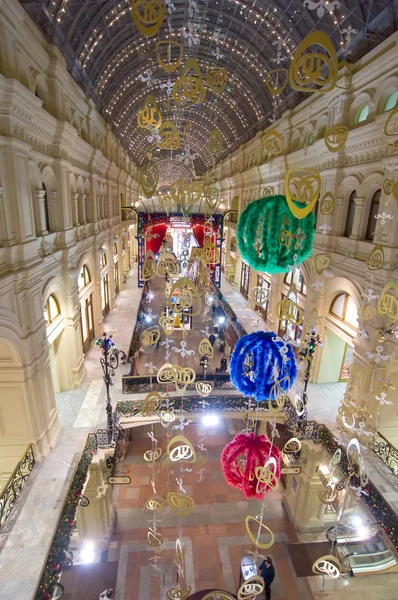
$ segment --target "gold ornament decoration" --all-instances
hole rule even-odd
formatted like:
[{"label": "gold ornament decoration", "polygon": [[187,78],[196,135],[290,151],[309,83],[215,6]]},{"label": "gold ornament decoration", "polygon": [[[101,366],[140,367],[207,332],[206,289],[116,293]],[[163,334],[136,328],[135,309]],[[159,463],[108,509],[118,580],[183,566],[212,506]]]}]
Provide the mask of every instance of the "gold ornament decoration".
[{"label": "gold ornament decoration", "polygon": [[192,587],[189,586],[185,587],[176,587],[172,588],[167,591],[167,599],[170,600],[186,600],[190,594],[191,592],[191,588]]},{"label": "gold ornament decoration", "polygon": [[275,195],[274,191],[274,187],[272,186],[268,186],[264,188],[263,188],[262,192],[262,196],[265,197],[267,197]]},{"label": "gold ornament decoration", "polygon": [[163,509],[165,505],[165,501],[161,496],[157,495],[152,495],[146,502],[144,506],[144,511],[145,513],[152,512],[161,512]]},{"label": "gold ornament decoration", "polygon": [[153,449],[155,450],[149,450],[144,453],[144,460],[148,462],[155,462],[162,454],[162,450],[159,446]]},{"label": "gold ornament decoration", "polygon": [[274,129],[265,134],[262,140],[262,148],[263,154],[267,156],[268,159],[270,159],[281,154],[283,150],[284,141],[282,135],[276,130]]},{"label": "gold ornament decoration", "polygon": [[301,441],[297,438],[293,437],[288,440],[285,444],[283,449],[283,453],[287,454],[290,453],[296,453],[300,451],[301,449]]},{"label": "gold ornament decoration", "polygon": [[175,376],[173,368],[173,365],[170,363],[166,363],[162,365],[157,374],[157,379],[158,383],[163,383],[174,382],[175,380]]},{"label": "gold ornament decoration", "polygon": [[176,126],[173,122],[168,120],[163,122],[159,128],[158,133],[161,139],[158,143],[158,146],[162,149],[173,150],[178,150],[180,147],[180,136]]},{"label": "gold ornament decoration", "polygon": [[162,277],[166,277],[166,275],[173,277],[180,275],[180,267],[177,259],[173,253],[166,252],[161,255],[158,262],[156,272],[158,276]]},{"label": "gold ornament decoration", "polygon": [[378,270],[383,268],[384,264],[384,248],[380,245],[375,245],[372,251],[367,260],[367,266],[369,270]]},{"label": "gold ornament decoration", "polygon": [[[380,296],[378,300],[377,306],[378,312],[380,316],[388,316],[392,324],[395,324],[398,320],[398,280],[390,280],[384,287]],[[394,297],[391,292],[395,293]]]},{"label": "gold ornament decoration", "polygon": [[146,98],[142,107],[138,113],[137,118],[137,122],[139,127],[143,129],[154,130],[158,129],[162,123],[162,115],[158,107],[155,99],[153,95],[149,94]]},{"label": "gold ornament decoration", "polygon": [[221,152],[223,148],[223,138],[221,133],[218,129],[214,129],[210,134],[209,138],[206,145],[206,150],[208,154],[217,154]]},{"label": "gold ornament decoration", "polygon": [[210,359],[213,358],[214,354],[213,346],[208,338],[202,338],[202,339],[199,345],[199,354],[202,356],[206,356]]},{"label": "gold ornament decoration", "polygon": [[154,255],[152,251],[150,250],[146,253],[145,259],[142,268],[142,278],[146,281],[151,279],[155,276],[156,272],[156,260]]},{"label": "gold ornament decoration", "polygon": [[219,251],[215,245],[215,244],[211,242],[209,238],[205,239],[203,247],[200,252],[200,259],[203,264],[208,265],[216,264],[220,262],[220,256]]},{"label": "gold ornament decoration", "polygon": [[225,88],[228,81],[228,71],[224,68],[206,66],[206,81],[212,91],[217,94],[221,94]]},{"label": "gold ornament decoration", "polygon": [[172,370],[174,375],[174,379],[175,387],[177,394],[182,395],[186,390],[188,385],[193,384],[196,378],[196,372],[191,368],[185,367],[181,367],[178,365],[173,365]]},{"label": "gold ornament decoration", "polygon": [[386,195],[390,195],[393,191],[394,183],[394,181],[390,179],[386,179],[383,183],[383,191]]},{"label": "gold ornament decoration", "polygon": [[170,311],[167,315],[164,311],[160,316],[159,320],[159,324],[162,328],[168,337],[174,330],[175,318],[171,312]]},{"label": "gold ornament decoration", "polygon": [[393,188],[392,192],[393,192],[394,197],[398,202],[398,182],[395,182]]},{"label": "gold ornament decoration", "polygon": [[348,128],[344,126],[338,125],[331,127],[327,128],[324,135],[324,140],[327,147],[331,152],[336,152],[343,149],[348,136]]},{"label": "gold ornament decoration", "polygon": [[384,128],[384,132],[386,136],[393,137],[398,135],[398,106],[392,110],[385,123]]},{"label": "gold ornament decoration", "polygon": [[196,390],[201,397],[206,397],[212,392],[213,388],[213,384],[209,381],[196,381],[195,386]]},{"label": "gold ornament decoration", "polygon": [[217,187],[209,187],[204,190],[204,194],[206,205],[211,211],[216,209],[219,197],[219,191]]},{"label": "gold ornament decoration", "polygon": [[151,37],[155,35],[162,25],[166,11],[166,4],[165,0],[131,0],[131,9],[132,17],[137,28],[141,34],[147,37]]},{"label": "gold ornament decoration", "polygon": [[158,326],[153,326],[155,327],[148,328],[142,331],[140,335],[140,343],[146,352],[156,345],[160,338],[160,331]]},{"label": "gold ornament decoration", "polygon": [[[310,169],[299,168],[289,168],[285,177],[285,195],[290,210],[297,219],[303,219],[312,211],[318,199],[321,187],[321,177],[317,171]],[[299,202],[307,205],[302,208],[296,206],[293,201]]]},{"label": "gold ornament decoration", "polygon": [[318,497],[319,499],[322,503],[327,505],[335,503],[338,497],[338,491],[333,489],[333,488],[329,486],[325,488],[318,491]]},{"label": "gold ornament decoration", "polygon": [[162,402],[162,399],[159,393],[155,391],[150,391],[144,400],[143,405],[141,411],[142,416],[149,416],[153,413],[157,411],[160,406]]},{"label": "gold ornament decoration", "polygon": [[147,537],[147,545],[151,547],[157,547],[162,546],[163,542],[162,536],[156,531],[152,529],[151,528],[148,532]]},{"label": "gold ornament decoration", "polygon": [[[186,437],[180,435],[172,438],[169,442],[167,448],[167,453],[169,457],[172,462],[178,462],[182,460],[186,462],[193,463],[196,461],[196,453],[192,445]],[[172,447],[175,443],[179,443],[179,445],[173,448]]]},{"label": "gold ornament decoration", "polygon": [[[267,549],[271,547],[274,543],[274,535],[272,531],[257,518],[249,515],[245,518],[245,523],[248,534],[252,542],[259,548],[263,549]],[[250,525],[252,521],[256,523],[260,526],[258,530],[264,529],[271,537],[270,542],[260,542],[260,540],[256,538],[251,530]]]},{"label": "gold ornament decoration", "polygon": [[335,203],[333,195],[331,192],[326,192],[322,199],[320,203],[320,213],[323,215],[332,215],[334,211],[335,205]]},{"label": "gold ornament decoration", "polygon": [[[256,492],[258,495],[263,487],[259,484],[263,484],[272,490],[276,490],[279,485],[279,481],[276,476],[274,471],[266,466],[262,467],[258,465],[255,469],[255,476],[258,480],[256,488]],[[271,460],[270,458],[268,462]]]},{"label": "gold ornament decoration", "polygon": [[300,325],[303,321],[303,310],[296,301],[295,303],[291,298],[287,297],[278,302],[276,309],[278,318],[282,321],[289,323],[295,326]]},{"label": "gold ornament decoration", "polygon": [[318,275],[320,275],[324,270],[324,269],[328,267],[330,263],[330,259],[329,258],[326,254],[322,253],[316,255],[314,261],[315,269]]},{"label": "gold ornament decoration", "polygon": [[185,495],[181,495],[174,492],[169,492],[167,495],[167,501],[172,511],[178,516],[189,516],[194,509],[195,505],[194,499],[192,497]]},{"label": "gold ornament decoration", "polygon": [[362,317],[364,322],[370,321],[371,320],[375,317],[377,312],[376,307],[371,306],[367,306],[363,308],[360,308],[358,311],[359,316]]},{"label": "gold ornament decoration", "polygon": [[[201,311],[201,299],[198,291],[194,283],[189,278],[183,277],[180,278],[173,284],[168,302],[168,306],[170,310],[177,310],[178,312],[192,307],[192,316],[198,316]],[[178,294],[173,304],[171,299],[176,291]],[[195,300],[197,305],[195,309],[194,306]]]},{"label": "gold ornament decoration", "polygon": [[155,192],[158,184],[159,176],[159,172],[155,164],[149,162],[146,166],[141,169],[140,177],[140,181],[142,189],[144,194],[147,198],[151,198]]},{"label": "gold ornament decoration", "polygon": [[172,183],[170,190],[171,195],[176,203],[180,204],[184,207],[192,206],[200,200],[202,195],[203,187],[201,182],[192,182],[188,184],[178,180],[178,181]]},{"label": "gold ornament decoration", "polygon": [[[188,58],[180,76],[176,81],[173,87],[172,94],[174,100],[179,104],[193,105],[197,103],[201,102],[205,99],[206,91],[204,86],[199,64],[195,58]],[[194,74],[187,75],[191,70]]]},{"label": "gold ornament decoration", "polygon": [[315,561],[312,567],[313,572],[318,575],[326,575],[334,579],[339,579],[341,572],[341,564],[338,558],[332,555],[325,555]]},{"label": "gold ornament decoration", "polygon": [[[297,47],[290,65],[289,74],[289,82],[292,88],[301,92],[312,93],[326,93],[332,90],[336,85],[339,67],[336,52],[333,43],[326,34],[320,31],[314,31],[307,35]],[[325,51],[325,53],[318,52],[307,52],[311,46],[321,46]]]},{"label": "gold ornament decoration", "polygon": [[257,286],[251,289],[251,295],[255,303],[262,306],[265,304],[268,298],[269,290],[269,288],[264,288],[260,286]]},{"label": "gold ornament decoration", "polygon": [[270,71],[265,74],[266,79],[265,83],[267,88],[272,95],[276,96],[283,92],[287,84],[289,74],[287,69],[284,68]]},{"label": "gold ornament decoration", "polygon": [[166,209],[167,214],[168,214],[170,209],[174,202],[173,198],[172,198],[171,194],[167,193],[163,193],[158,195],[158,201],[160,205]]},{"label": "gold ornament decoration", "polygon": [[[183,48],[181,43],[169,40],[161,40],[156,43],[156,54],[157,60],[160,66],[165,72],[169,73],[174,72],[178,68],[181,63],[183,56]],[[178,54],[177,58],[172,61],[173,49],[178,49]]]},{"label": "gold ornament decoration", "polygon": [[167,411],[161,411],[160,414],[160,422],[163,427],[167,428],[171,423],[175,421],[175,417],[174,410],[171,409]]},{"label": "gold ornament decoration", "polygon": [[261,576],[255,575],[245,580],[240,587],[238,591],[238,600],[252,600],[252,598],[258,596],[264,591],[265,587],[264,581]]}]

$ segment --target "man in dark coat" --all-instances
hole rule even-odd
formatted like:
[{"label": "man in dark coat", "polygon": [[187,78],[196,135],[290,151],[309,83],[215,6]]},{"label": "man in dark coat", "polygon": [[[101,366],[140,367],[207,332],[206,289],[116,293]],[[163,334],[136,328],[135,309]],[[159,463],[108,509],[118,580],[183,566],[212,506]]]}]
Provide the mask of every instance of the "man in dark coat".
[{"label": "man in dark coat", "polygon": [[272,559],[269,557],[265,557],[265,560],[261,563],[260,568],[261,576],[263,577],[265,585],[265,600],[271,600],[271,584],[275,577],[275,569],[273,565]]}]

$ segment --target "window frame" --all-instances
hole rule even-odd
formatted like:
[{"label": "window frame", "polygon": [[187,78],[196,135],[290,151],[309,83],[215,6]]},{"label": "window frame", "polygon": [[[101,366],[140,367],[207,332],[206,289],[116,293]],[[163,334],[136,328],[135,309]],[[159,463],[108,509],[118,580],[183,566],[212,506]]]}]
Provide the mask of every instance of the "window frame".
[{"label": "window frame", "polygon": [[[358,330],[358,326],[353,325],[346,320],[346,315],[349,298],[356,305],[351,295],[346,292],[340,292],[335,296],[330,304],[329,309],[329,314],[352,329],[356,331]],[[333,312],[333,308],[338,298],[342,297],[340,296],[344,296],[344,303],[342,312],[343,316],[341,317]],[[358,308],[357,310],[357,316],[358,314]]]}]

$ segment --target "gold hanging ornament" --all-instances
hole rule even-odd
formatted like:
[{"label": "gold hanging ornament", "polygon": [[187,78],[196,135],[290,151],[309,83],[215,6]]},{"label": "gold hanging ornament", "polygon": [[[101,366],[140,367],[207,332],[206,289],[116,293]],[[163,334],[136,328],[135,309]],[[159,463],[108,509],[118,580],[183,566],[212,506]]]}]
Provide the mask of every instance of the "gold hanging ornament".
[{"label": "gold hanging ornament", "polygon": [[272,95],[276,96],[283,92],[287,84],[289,74],[287,69],[284,68],[270,71],[265,74],[266,79],[265,83],[267,88]]},{"label": "gold hanging ornament", "polygon": [[[255,517],[248,515],[245,520],[245,523],[248,534],[251,540],[256,547],[263,549],[267,549],[271,547],[274,543],[274,534],[262,521]],[[260,530],[265,530],[270,537],[270,539],[268,542],[264,542],[260,541]],[[250,527],[251,522],[255,523],[260,526],[256,528],[257,532],[257,536],[255,537]]]},{"label": "gold hanging ornament", "polygon": [[201,397],[207,397],[213,390],[213,384],[209,381],[196,381],[195,386],[196,390]]},{"label": "gold hanging ornament", "polygon": [[147,37],[151,37],[155,35],[162,25],[166,11],[166,4],[165,0],[131,0],[131,9],[132,17],[137,28],[141,34]]},{"label": "gold hanging ornament", "polygon": [[137,117],[137,122],[139,127],[143,129],[152,130],[152,131],[157,129],[161,126],[162,122],[162,115],[158,107],[155,99],[153,95],[149,94],[146,98],[142,107],[139,111]]},{"label": "gold hanging ornament", "polygon": [[180,495],[174,492],[169,492],[167,495],[167,501],[172,511],[178,516],[189,516],[194,509],[195,505],[194,499],[192,497],[185,495]]},{"label": "gold hanging ornament", "polygon": [[336,152],[343,149],[348,136],[348,128],[341,125],[337,125],[332,127],[327,128],[324,135],[324,140],[327,147],[331,152]]},{"label": "gold hanging ornament", "polygon": [[209,138],[206,145],[206,150],[208,154],[217,154],[221,152],[223,148],[223,138],[221,133],[218,129],[214,129],[210,134]]},{"label": "gold hanging ornament", "polygon": [[[141,415],[145,417],[145,416],[149,416],[157,411],[162,403],[162,399],[159,393],[155,391],[149,392],[144,400],[143,405],[141,411]],[[157,343],[159,337],[158,337],[155,343]],[[159,334],[160,336],[160,331]]]},{"label": "gold hanging ornament", "polygon": [[[192,307],[192,316],[198,316],[201,311],[201,301],[199,293],[194,283],[189,278],[184,277],[178,279],[174,284],[171,289],[170,297],[168,301],[168,306],[171,311],[177,309],[177,313],[184,309],[188,309]],[[174,303],[171,300],[175,292],[178,292],[177,296]],[[195,309],[194,306],[195,300],[197,305]]]},{"label": "gold hanging ornament", "polygon": [[240,587],[238,591],[238,600],[252,600],[253,597],[256,597],[263,593],[265,586],[264,580],[260,575],[255,575],[245,580]]},{"label": "gold hanging ornament", "polygon": [[284,140],[281,134],[276,130],[272,130],[265,134],[262,140],[262,149],[263,155],[267,155],[265,159],[271,159],[276,156],[280,155],[283,151]]},{"label": "gold hanging ornament", "polygon": [[203,184],[197,181],[189,183],[186,183],[180,180],[171,183],[170,192],[175,202],[180,205],[184,207],[188,207],[193,205],[198,202],[201,198],[202,193],[203,189]]},{"label": "gold hanging ornament", "polygon": [[163,509],[165,505],[165,501],[161,496],[157,495],[152,495],[146,502],[143,509],[145,513],[152,512],[161,512]]},{"label": "gold hanging ornament", "polygon": [[140,335],[140,344],[146,352],[150,351],[151,347],[156,345],[160,338],[160,331],[158,326],[153,326],[142,331]]},{"label": "gold hanging ornament", "polygon": [[367,260],[367,265],[369,270],[378,270],[384,268],[384,248],[380,245],[375,245],[372,251]]},{"label": "gold hanging ornament", "polygon": [[159,324],[162,328],[166,334],[168,336],[172,334],[174,330],[175,320],[175,318],[170,311],[167,315],[164,311],[164,313],[162,313],[159,319]]},{"label": "gold hanging ornament", "polygon": [[326,575],[333,579],[339,579],[341,572],[341,564],[339,560],[336,556],[332,555],[325,555],[316,560],[312,566],[312,570],[315,574],[320,575]]},{"label": "gold hanging ornament", "polygon": [[152,450],[149,450],[145,452],[143,456],[145,461],[151,463],[156,461],[162,454],[162,449],[159,447],[157,447]]},{"label": "gold hanging ornament", "polygon": [[[192,445],[189,440],[185,437],[180,435],[172,438],[169,442],[167,448],[167,453],[172,463],[182,461],[190,463],[194,463],[196,460],[196,454],[194,449]],[[171,446],[178,443],[178,445],[174,447]]]},{"label": "gold hanging ornament", "polygon": [[[336,85],[338,74],[338,62],[336,52],[333,43],[326,34],[320,31],[314,31],[307,35],[297,47],[290,65],[289,74],[289,81],[292,88],[299,91],[309,93],[319,92],[320,93],[326,93],[332,90]],[[326,52],[307,52],[311,46],[321,46]]]},{"label": "gold hanging ornament", "polygon": [[[173,87],[172,94],[174,100],[179,104],[193,105],[197,103],[202,102],[205,98],[206,93],[199,65],[196,59],[192,58],[188,58],[180,76],[176,81]],[[187,75],[190,70],[194,74]]]},{"label": "gold hanging ornament", "polygon": [[[159,64],[162,69],[168,73],[174,72],[178,68],[181,63],[183,56],[183,48],[181,43],[169,40],[161,40],[156,43],[156,56]],[[172,60],[173,49],[178,49],[178,55],[176,59]]]},{"label": "gold hanging ornament", "polygon": [[387,195],[391,195],[392,191],[393,193],[394,181],[390,179],[386,179],[383,184],[383,192]]},{"label": "gold hanging ornament", "polygon": [[204,190],[204,194],[206,205],[211,211],[216,210],[217,205],[219,198],[219,191],[217,187],[209,187]]},{"label": "gold hanging ornament", "polygon": [[[321,177],[317,171],[310,169],[299,168],[289,168],[285,177],[285,194],[288,205],[293,215],[298,219],[303,219],[312,211],[319,197],[321,186]],[[302,208],[295,206],[294,201],[308,204]]]},{"label": "gold hanging ornament", "polygon": [[158,276],[163,277],[169,276],[172,277],[178,276],[180,273],[180,268],[179,263],[175,255],[169,252],[165,252],[159,259],[157,266],[156,272]]},{"label": "gold hanging ornament", "polygon": [[276,307],[276,312],[279,319],[287,324],[291,324],[295,326],[301,325],[303,321],[303,309],[299,305],[299,304],[290,298],[288,293],[287,297],[279,301]]},{"label": "gold hanging ornament", "polygon": [[155,192],[158,184],[159,174],[158,169],[154,163],[149,163],[141,169],[140,178],[141,186],[144,194],[147,198],[151,198]]},{"label": "gold hanging ornament", "polygon": [[176,587],[172,588],[167,591],[167,600],[186,600],[190,594],[191,593],[191,589],[190,585],[185,587]]},{"label": "gold hanging ornament", "polygon": [[224,68],[206,66],[206,79],[207,83],[212,91],[217,94],[221,94],[223,92],[228,81],[228,71]]},{"label": "gold hanging ornament", "polygon": [[[398,280],[389,280],[383,289],[381,294],[378,300],[377,306],[378,312],[380,316],[388,316],[392,323],[395,324],[398,320]],[[395,292],[395,296],[391,295]]]},{"label": "gold hanging ornament", "polygon": [[215,244],[210,241],[211,238],[208,237],[204,242],[203,248],[201,250],[200,255],[200,259],[203,264],[208,265],[216,264],[220,262],[220,256],[219,251]]},{"label": "gold hanging ornament", "polygon": [[332,215],[334,211],[335,203],[333,195],[331,192],[326,192],[323,197],[320,204],[320,213],[323,215]]},{"label": "gold hanging ornament", "polygon": [[328,267],[330,263],[330,259],[329,258],[326,254],[322,253],[315,255],[314,263],[317,274],[320,275],[324,270],[324,269]]},{"label": "gold hanging ornament", "polygon": [[159,128],[158,134],[161,138],[161,141],[158,142],[158,146],[162,149],[173,150],[178,150],[180,147],[180,136],[177,129],[175,124],[170,121],[164,121]]},{"label": "gold hanging ornament", "polygon": [[199,354],[202,356],[206,356],[210,359],[213,358],[214,354],[213,346],[208,338],[203,338],[200,343],[199,346]]}]

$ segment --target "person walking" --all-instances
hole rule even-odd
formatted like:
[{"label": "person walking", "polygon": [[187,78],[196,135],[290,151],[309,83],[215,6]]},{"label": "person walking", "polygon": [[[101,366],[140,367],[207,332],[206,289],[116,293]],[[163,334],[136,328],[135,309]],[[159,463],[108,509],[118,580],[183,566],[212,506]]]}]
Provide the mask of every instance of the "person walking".
[{"label": "person walking", "polygon": [[271,584],[275,577],[275,569],[273,565],[272,559],[269,557],[265,557],[264,561],[261,563],[260,568],[261,575],[264,580],[265,586],[265,600],[271,600]]}]

